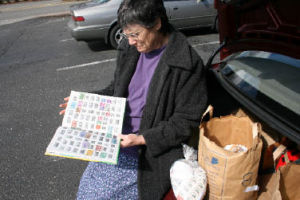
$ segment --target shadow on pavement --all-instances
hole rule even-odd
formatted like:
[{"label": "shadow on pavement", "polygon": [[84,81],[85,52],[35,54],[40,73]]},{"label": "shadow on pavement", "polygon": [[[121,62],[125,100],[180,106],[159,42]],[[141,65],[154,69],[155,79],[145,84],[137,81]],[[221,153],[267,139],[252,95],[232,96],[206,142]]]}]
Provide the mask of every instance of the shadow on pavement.
[{"label": "shadow on pavement", "polygon": [[201,28],[193,29],[185,30],[181,30],[181,31],[186,37],[198,35],[204,35],[214,33],[218,33],[215,31],[211,29],[213,28],[208,27],[205,27]]},{"label": "shadow on pavement", "polygon": [[108,50],[112,50],[113,48],[109,45],[104,42],[104,40],[98,40],[96,41],[89,41],[87,42],[88,46],[91,50],[96,52],[101,51]]}]

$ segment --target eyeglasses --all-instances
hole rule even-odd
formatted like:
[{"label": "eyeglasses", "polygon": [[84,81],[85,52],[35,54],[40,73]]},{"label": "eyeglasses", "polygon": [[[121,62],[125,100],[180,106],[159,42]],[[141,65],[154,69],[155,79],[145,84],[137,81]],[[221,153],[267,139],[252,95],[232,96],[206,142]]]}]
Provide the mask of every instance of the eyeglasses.
[{"label": "eyeglasses", "polygon": [[132,38],[133,39],[137,39],[139,36],[141,32],[140,30],[139,32],[126,34],[124,33],[120,33],[122,34],[120,35],[126,39]]}]

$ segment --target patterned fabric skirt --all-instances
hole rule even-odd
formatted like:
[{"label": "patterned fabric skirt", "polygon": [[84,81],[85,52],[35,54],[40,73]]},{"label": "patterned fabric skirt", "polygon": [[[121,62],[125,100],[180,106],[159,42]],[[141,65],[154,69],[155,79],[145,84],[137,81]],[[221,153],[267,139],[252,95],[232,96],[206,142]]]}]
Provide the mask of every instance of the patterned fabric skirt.
[{"label": "patterned fabric skirt", "polygon": [[81,178],[79,187],[77,195],[77,200],[136,200],[138,199],[137,178],[138,158],[136,149],[128,149],[127,150],[121,149],[120,151],[118,163],[117,165],[112,165],[103,163],[95,162],[90,162],[87,167]]}]

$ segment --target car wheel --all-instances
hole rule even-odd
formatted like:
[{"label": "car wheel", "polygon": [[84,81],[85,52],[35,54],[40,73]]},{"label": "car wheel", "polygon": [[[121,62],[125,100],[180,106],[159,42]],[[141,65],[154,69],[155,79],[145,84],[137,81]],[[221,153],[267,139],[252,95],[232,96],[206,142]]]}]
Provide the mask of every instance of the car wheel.
[{"label": "car wheel", "polygon": [[213,28],[214,31],[218,33],[219,31],[219,23],[218,16],[216,16],[215,22]]},{"label": "car wheel", "polygon": [[122,32],[121,28],[117,25],[116,25],[114,26],[113,26],[110,32],[109,37],[109,42],[112,47],[116,49],[118,45],[122,38],[121,34]]}]

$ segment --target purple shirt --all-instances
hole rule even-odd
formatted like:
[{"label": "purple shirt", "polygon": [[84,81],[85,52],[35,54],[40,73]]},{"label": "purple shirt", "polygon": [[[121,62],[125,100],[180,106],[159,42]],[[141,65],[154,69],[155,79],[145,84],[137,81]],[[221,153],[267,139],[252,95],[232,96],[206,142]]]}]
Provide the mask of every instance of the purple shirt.
[{"label": "purple shirt", "polygon": [[135,72],[132,78],[128,88],[127,107],[125,115],[124,126],[123,133],[137,133],[139,129],[141,119],[143,110],[146,100],[148,90],[152,77],[157,66],[161,56],[164,52],[165,46],[159,49],[155,50],[148,53],[141,53],[139,58]]}]

